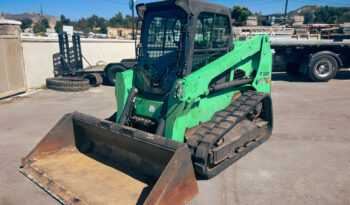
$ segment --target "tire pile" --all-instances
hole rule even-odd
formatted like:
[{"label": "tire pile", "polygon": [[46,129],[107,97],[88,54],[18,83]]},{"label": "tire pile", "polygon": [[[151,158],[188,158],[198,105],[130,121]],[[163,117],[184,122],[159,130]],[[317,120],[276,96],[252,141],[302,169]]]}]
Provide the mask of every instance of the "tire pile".
[{"label": "tire pile", "polygon": [[48,89],[49,89],[66,92],[75,92],[84,91],[88,90],[90,86],[89,81],[88,79],[79,77],[59,77],[55,78],[50,78],[46,79],[46,84]]},{"label": "tire pile", "polygon": [[76,92],[85,91],[89,89],[91,85],[91,87],[97,87],[103,83],[103,79],[101,75],[97,73],[90,73],[92,74],[88,74],[83,77],[60,77],[50,78],[46,79],[46,85],[48,89],[65,92]]}]

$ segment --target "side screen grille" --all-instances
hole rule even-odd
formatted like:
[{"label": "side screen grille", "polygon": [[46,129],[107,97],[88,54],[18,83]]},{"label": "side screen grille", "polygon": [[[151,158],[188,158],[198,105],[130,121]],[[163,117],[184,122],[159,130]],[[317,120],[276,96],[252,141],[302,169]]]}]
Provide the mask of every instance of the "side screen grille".
[{"label": "side screen grille", "polygon": [[243,79],[246,75],[245,71],[244,71],[240,69],[236,69],[234,73],[234,80],[238,80]]}]

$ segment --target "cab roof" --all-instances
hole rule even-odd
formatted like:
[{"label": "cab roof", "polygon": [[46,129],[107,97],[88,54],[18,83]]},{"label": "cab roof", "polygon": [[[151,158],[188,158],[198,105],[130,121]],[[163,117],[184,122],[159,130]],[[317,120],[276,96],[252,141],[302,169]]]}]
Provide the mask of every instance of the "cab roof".
[{"label": "cab roof", "polygon": [[227,7],[217,4],[200,0],[166,0],[164,1],[155,2],[144,4],[139,4],[136,6],[137,12],[140,18],[143,18],[143,15],[146,10],[153,8],[155,9],[165,7],[179,7],[183,9],[188,15],[192,15],[196,16],[200,14],[202,12],[207,12],[226,15],[230,17],[231,17],[231,15],[230,11]]}]

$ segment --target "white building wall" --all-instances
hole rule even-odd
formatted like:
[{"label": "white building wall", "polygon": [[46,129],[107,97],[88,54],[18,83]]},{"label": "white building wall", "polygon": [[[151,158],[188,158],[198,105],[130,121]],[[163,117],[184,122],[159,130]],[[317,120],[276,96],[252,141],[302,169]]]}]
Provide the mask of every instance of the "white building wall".
[{"label": "white building wall", "polygon": [[[58,39],[38,38],[30,38],[22,38],[23,54],[27,88],[37,88],[42,86],[46,83],[46,79],[53,76],[53,64],[52,55],[59,52]],[[82,53],[92,66],[101,61],[107,64],[113,62],[118,62],[123,59],[128,58],[135,58],[134,41],[126,40],[90,39],[81,39]],[[84,60],[83,62],[84,68],[89,66]]]}]

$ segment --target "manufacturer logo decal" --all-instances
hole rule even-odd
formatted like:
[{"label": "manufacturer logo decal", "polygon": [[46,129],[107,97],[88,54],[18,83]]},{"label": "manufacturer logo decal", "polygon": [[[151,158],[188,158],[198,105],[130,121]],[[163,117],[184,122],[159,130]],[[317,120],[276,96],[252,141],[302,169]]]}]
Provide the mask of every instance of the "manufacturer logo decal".
[{"label": "manufacturer logo decal", "polygon": [[155,105],[150,104],[149,111],[150,112],[155,112]]},{"label": "manufacturer logo decal", "polygon": [[271,75],[270,74],[270,72],[260,72],[260,75],[264,77]]},{"label": "manufacturer logo decal", "polygon": [[261,79],[257,81],[257,84],[262,85],[266,84],[265,83],[265,80],[263,79]]}]

